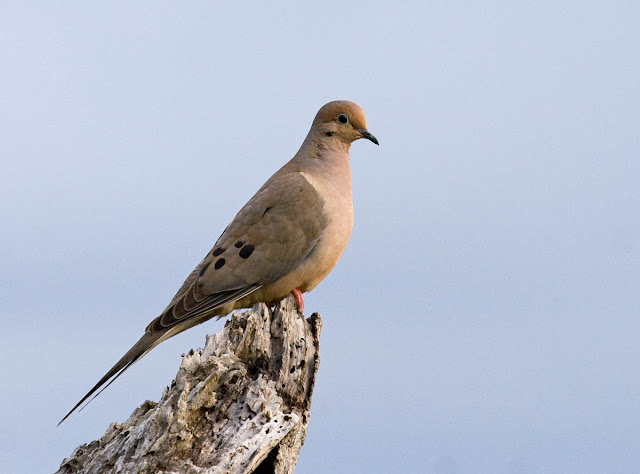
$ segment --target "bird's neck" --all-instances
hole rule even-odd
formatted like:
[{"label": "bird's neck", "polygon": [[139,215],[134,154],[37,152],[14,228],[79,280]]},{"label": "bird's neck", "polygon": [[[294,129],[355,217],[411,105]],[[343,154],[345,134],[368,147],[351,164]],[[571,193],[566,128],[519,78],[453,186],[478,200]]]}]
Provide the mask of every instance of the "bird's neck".
[{"label": "bird's neck", "polygon": [[328,173],[333,174],[333,172],[343,173],[349,170],[349,154],[350,144],[334,138],[321,136],[316,136],[310,133],[306,138],[294,159],[300,159],[304,158],[305,165],[318,169],[318,171],[325,169]]},{"label": "bird's neck", "polygon": [[346,144],[340,140],[314,136],[310,133],[303,143],[299,151],[292,160],[293,164],[302,171],[311,173],[316,177],[324,180],[339,192],[346,199],[351,200],[351,175],[349,163],[349,152],[350,144]]}]

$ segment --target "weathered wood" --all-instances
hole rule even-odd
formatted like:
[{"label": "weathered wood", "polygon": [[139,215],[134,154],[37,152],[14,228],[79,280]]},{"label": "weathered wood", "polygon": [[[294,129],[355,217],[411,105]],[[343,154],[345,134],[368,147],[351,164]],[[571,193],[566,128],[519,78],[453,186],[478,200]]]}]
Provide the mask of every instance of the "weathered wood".
[{"label": "weathered wood", "polygon": [[220,332],[207,338],[205,349],[185,355],[175,380],[163,393],[159,403],[147,401],[134,411],[128,420],[122,424],[112,423],[101,439],[80,446],[62,463],[58,473],[292,473],[307,430],[312,393],[319,362],[318,350],[321,320],[317,313],[305,320],[297,311],[294,298],[290,296],[278,304],[273,315],[264,303],[254,306],[251,311],[233,315]]}]

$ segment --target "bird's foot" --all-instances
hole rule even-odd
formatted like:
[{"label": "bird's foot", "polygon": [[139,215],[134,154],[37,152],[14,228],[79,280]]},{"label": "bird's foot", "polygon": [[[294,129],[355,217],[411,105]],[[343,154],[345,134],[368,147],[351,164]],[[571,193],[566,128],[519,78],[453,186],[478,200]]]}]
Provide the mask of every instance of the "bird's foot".
[{"label": "bird's foot", "polygon": [[302,313],[304,308],[304,303],[301,291],[296,288],[292,290],[292,292],[296,300],[297,308],[299,313]]},{"label": "bird's foot", "polygon": [[277,306],[279,302],[277,301],[270,301],[272,302],[267,302],[266,304],[270,314],[270,316],[274,316],[273,315]]}]

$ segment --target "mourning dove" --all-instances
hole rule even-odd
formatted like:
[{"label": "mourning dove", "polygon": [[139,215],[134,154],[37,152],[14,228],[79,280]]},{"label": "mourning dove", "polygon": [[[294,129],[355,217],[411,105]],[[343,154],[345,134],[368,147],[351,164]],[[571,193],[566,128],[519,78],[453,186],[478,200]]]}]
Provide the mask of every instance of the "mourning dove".
[{"label": "mourning dove", "polygon": [[103,386],[102,391],[127,369],[161,342],[214,316],[223,317],[235,309],[249,307],[259,302],[275,302],[294,292],[300,311],[303,305],[301,294],[312,290],[334,267],[345,248],[351,232],[353,216],[349,151],[352,141],[365,138],[378,145],[377,139],[367,130],[364,113],[357,104],[347,101],[332,101],[319,110],[305,139],[296,155],[273,175],[241,209],[219,238],[212,249],[191,273],[163,312],[148,325],[143,336],[61,420],[59,425],[84,402]]}]

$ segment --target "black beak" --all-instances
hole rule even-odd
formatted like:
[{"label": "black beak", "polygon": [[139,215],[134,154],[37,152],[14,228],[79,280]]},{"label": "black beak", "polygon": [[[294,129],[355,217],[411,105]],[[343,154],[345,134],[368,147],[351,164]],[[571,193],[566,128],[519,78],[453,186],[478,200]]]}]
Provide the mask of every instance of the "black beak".
[{"label": "black beak", "polygon": [[362,137],[367,139],[374,143],[374,144],[379,145],[379,143],[375,136],[370,133],[367,129],[360,129],[359,131]]}]

